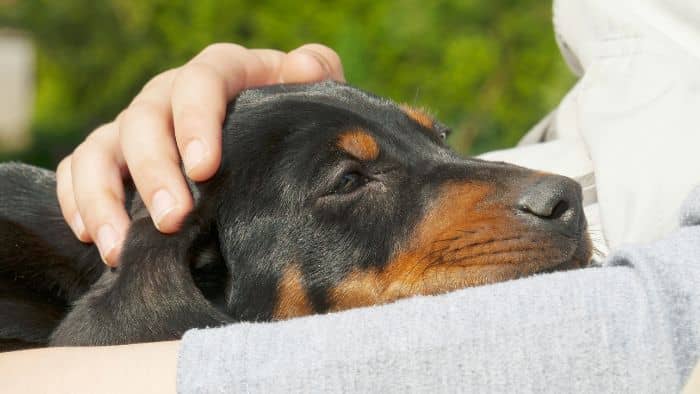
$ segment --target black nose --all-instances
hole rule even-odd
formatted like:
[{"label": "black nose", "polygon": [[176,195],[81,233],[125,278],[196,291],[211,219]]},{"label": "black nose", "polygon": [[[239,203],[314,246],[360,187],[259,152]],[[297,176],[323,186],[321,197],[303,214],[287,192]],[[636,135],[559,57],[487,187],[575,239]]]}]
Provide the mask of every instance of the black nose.
[{"label": "black nose", "polygon": [[546,175],[537,180],[534,184],[528,186],[518,201],[517,209],[538,219],[538,223],[546,225],[566,234],[573,235],[581,230],[583,216],[582,207],[581,189],[579,184],[569,178],[555,175]]}]

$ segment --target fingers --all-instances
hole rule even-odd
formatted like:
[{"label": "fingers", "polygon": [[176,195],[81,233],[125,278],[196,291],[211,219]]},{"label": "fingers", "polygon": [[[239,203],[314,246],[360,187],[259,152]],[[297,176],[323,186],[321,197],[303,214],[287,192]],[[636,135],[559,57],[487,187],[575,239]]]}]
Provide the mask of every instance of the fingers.
[{"label": "fingers", "polygon": [[57,190],[57,195],[59,203],[64,219],[68,224],[78,239],[84,242],[91,242],[92,240],[78,211],[73,190],[71,168],[72,155],[69,155],[60,162],[56,170]]},{"label": "fingers", "polygon": [[170,233],[178,229],[181,219],[192,209],[192,198],[179,166],[180,160],[176,145],[173,139],[172,126],[169,114],[170,108],[166,101],[156,99],[157,95],[152,92],[145,92],[136,99],[122,115],[119,123],[120,131],[120,146],[134,183],[156,226],[161,232]]},{"label": "fingers", "polygon": [[124,195],[122,173],[125,164],[119,150],[117,127],[114,122],[96,129],[73,153],[69,164],[64,162],[60,170],[66,175],[67,167],[70,166],[70,177],[74,206],[70,201],[70,195],[67,176],[62,177],[58,180],[59,196],[63,213],[76,233],[81,232],[73,209],[77,208],[77,212],[82,219],[88,236],[78,236],[82,240],[94,240],[105,263],[112,266],[116,264],[129,223],[129,218],[124,207]]},{"label": "fingers", "polygon": [[214,68],[205,63],[196,63],[185,66],[174,83],[172,101],[171,102],[175,137],[183,162],[186,174],[195,181],[202,181],[207,179],[215,173],[219,166],[221,154],[221,127],[225,114],[228,93],[228,89],[221,74]]},{"label": "fingers", "polygon": [[221,130],[228,102],[245,88],[277,83],[311,82],[330,78],[344,82],[342,65],[337,54],[329,48],[319,44],[307,44],[288,53],[266,49],[250,50],[234,44],[215,44],[208,47],[182,67],[164,72],[149,81],[117,120],[96,130],[69,156],[57,167],[57,192],[63,216],[79,239],[85,242],[95,241],[106,263],[115,265],[128,225],[128,216],[124,209],[123,176],[128,172],[159,230],[167,233],[176,231],[182,219],[192,207],[192,198],[180,168],[181,159],[188,177],[196,181],[206,180],[217,171],[221,158]]},{"label": "fingers", "polygon": [[284,60],[280,72],[281,78],[281,82],[288,83],[294,83],[318,81],[328,79],[345,82],[342,64],[338,55],[331,49],[325,46],[318,44],[306,44],[290,52]]},{"label": "fingers", "polygon": [[234,44],[215,44],[208,47],[181,69],[173,85],[172,110],[176,139],[187,176],[196,181],[203,181],[212,176],[218,168],[221,155],[221,128],[225,115],[228,101],[246,87],[257,86],[270,83],[277,79],[278,69],[283,53],[276,51],[251,51]]},{"label": "fingers", "polygon": [[203,181],[212,176],[218,168],[221,156],[221,126],[224,120],[227,103],[243,89],[268,84],[284,82],[309,82],[330,78],[343,81],[343,71],[338,55],[327,47],[317,44],[309,44],[292,51],[288,54],[273,50],[249,50],[234,44],[215,44],[208,47],[181,69],[173,84],[172,99],[172,111],[177,144],[187,175],[195,181]]}]

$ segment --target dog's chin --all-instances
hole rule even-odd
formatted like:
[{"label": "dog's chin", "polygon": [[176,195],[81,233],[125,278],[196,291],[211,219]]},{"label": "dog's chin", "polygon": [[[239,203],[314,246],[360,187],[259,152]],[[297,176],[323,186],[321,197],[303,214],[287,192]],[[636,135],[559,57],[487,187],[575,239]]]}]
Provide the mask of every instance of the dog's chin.
[{"label": "dog's chin", "polygon": [[537,263],[523,263],[512,266],[504,265],[500,277],[496,276],[499,279],[489,282],[494,283],[499,281],[512,280],[532,276],[532,275],[565,271],[590,267],[593,253],[592,243],[586,231],[576,240],[569,240],[558,247],[552,245],[552,249],[565,250],[571,250],[571,252],[557,259],[551,259],[553,251],[541,251],[541,257],[528,256],[528,261],[537,261]]},{"label": "dog's chin", "polygon": [[[537,263],[524,264],[529,266],[529,267],[515,271],[510,279],[516,279],[526,277],[537,274],[557,272],[585,268],[591,265],[593,253],[592,243],[585,229],[578,238],[568,239],[560,245],[552,245],[550,251],[542,251],[542,256],[538,258],[528,258],[532,261],[537,261]],[[555,255],[563,250],[569,250],[572,251],[556,259],[547,256]]]},{"label": "dog's chin", "polygon": [[593,253],[592,243],[586,231],[584,232],[584,236],[582,236],[575,250],[569,258],[549,268],[539,271],[539,273],[550,273],[560,271],[564,271],[589,267],[591,264]]}]

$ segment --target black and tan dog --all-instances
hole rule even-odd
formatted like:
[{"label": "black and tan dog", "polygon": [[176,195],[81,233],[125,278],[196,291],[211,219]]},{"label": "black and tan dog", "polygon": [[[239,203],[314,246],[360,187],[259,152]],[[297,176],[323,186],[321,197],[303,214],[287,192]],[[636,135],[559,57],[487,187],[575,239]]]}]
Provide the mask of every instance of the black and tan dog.
[{"label": "black and tan dog", "polygon": [[165,236],[156,230],[137,195],[131,192],[127,205],[133,219],[118,270],[105,270],[95,247],[78,242],[62,220],[56,200],[54,173],[28,166],[11,164],[0,165],[0,348],[4,350],[45,345],[99,345],[177,339],[189,328],[221,325],[232,322],[273,320],[389,302],[403,297],[441,293],[460,288],[516,278],[539,272],[578,267],[586,264],[591,254],[578,184],[566,178],[543,174],[507,164],[460,158],[445,146],[446,128],[419,110],[403,107],[348,86],[328,82],[314,85],[282,85],[247,91],[231,104],[223,132],[224,158],[217,175],[209,182],[190,185],[197,205],[177,234]]}]

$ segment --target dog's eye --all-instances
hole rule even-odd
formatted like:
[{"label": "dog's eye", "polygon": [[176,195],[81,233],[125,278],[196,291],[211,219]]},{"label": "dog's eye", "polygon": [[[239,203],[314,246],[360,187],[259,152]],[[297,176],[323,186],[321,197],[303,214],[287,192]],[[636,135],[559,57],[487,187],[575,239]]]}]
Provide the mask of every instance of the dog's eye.
[{"label": "dog's eye", "polygon": [[450,134],[451,130],[443,125],[439,124],[435,126],[435,129],[439,139],[444,142]]},{"label": "dog's eye", "polygon": [[335,192],[340,194],[349,193],[357,189],[367,183],[367,178],[361,174],[357,172],[350,172],[344,174],[340,179],[338,183],[335,188]]}]

